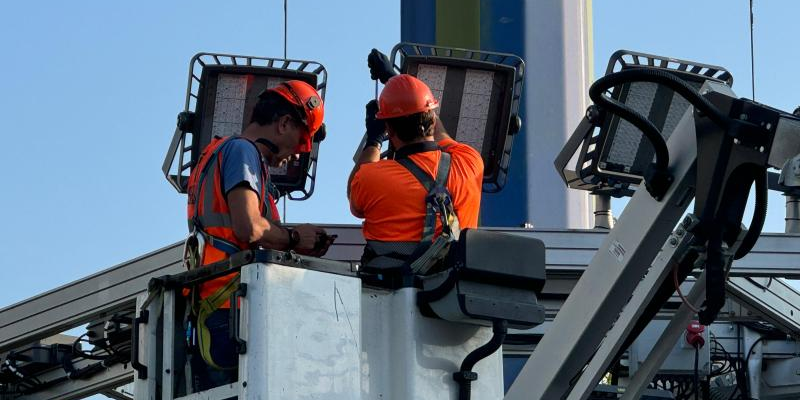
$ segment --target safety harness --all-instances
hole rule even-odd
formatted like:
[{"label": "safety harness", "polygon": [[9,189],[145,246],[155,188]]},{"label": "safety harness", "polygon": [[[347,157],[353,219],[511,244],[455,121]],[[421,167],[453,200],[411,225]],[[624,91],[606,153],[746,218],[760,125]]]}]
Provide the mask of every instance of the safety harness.
[{"label": "safety harness", "polygon": [[[201,190],[203,188],[203,205],[211,210],[216,188],[214,184],[214,175],[218,169],[211,169],[217,162],[219,153],[225,142],[218,145],[211,154],[202,169],[194,191],[195,206],[193,215],[189,222],[191,232],[185,243],[184,256],[184,263],[188,270],[202,267],[204,250],[206,245],[210,245],[224,253],[228,257],[242,250],[238,245],[228,240],[208,233],[205,227],[212,226],[232,228],[229,214],[210,212],[199,213]],[[237,367],[222,367],[215,362],[211,354],[211,333],[206,325],[206,321],[210,315],[224,304],[239,287],[241,273],[237,272],[234,277],[223,286],[205,298],[201,299],[196,286],[191,289],[190,301],[187,313],[187,318],[194,317],[197,334],[197,345],[202,357],[207,364],[217,369],[233,369]],[[266,193],[269,186],[269,175],[262,166],[262,173],[260,197],[260,203],[264,210],[262,214],[269,219],[273,218],[272,209],[264,203],[267,197]],[[227,140],[244,139],[237,136]]]},{"label": "safety harness", "polygon": [[[367,274],[384,275],[424,275],[429,272],[444,259],[452,242],[458,240],[460,229],[452,198],[447,186],[451,162],[451,155],[430,141],[419,145],[411,145],[398,151],[395,161],[405,168],[420,182],[427,192],[425,199],[426,213],[420,242],[391,242],[368,240],[362,260],[362,271]],[[411,160],[408,155],[418,152],[440,150],[441,154],[435,179]],[[434,239],[437,220],[441,222],[442,234]]]}]

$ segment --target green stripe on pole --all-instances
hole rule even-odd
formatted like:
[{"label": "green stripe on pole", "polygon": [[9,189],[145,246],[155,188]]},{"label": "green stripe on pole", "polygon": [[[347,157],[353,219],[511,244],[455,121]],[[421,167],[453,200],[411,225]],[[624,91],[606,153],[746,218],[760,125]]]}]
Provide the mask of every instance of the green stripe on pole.
[{"label": "green stripe on pole", "polygon": [[436,0],[436,44],[441,46],[456,47],[471,49],[480,49],[480,0]]}]

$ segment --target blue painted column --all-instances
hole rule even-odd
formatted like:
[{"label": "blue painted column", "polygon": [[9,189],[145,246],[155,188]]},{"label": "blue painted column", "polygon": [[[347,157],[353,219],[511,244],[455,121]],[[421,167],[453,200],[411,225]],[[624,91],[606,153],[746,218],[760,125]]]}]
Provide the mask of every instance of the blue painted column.
[{"label": "blue painted column", "polygon": [[507,184],[499,194],[483,194],[480,225],[514,227],[529,223],[538,228],[589,228],[591,211],[587,194],[583,192],[568,191],[554,169],[553,160],[578,123],[587,105],[586,91],[592,79],[591,0],[535,1],[513,0],[401,0],[401,41],[513,53],[522,57],[526,64],[526,79],[520,112],[523,122],[522,130],[515,136]]}]

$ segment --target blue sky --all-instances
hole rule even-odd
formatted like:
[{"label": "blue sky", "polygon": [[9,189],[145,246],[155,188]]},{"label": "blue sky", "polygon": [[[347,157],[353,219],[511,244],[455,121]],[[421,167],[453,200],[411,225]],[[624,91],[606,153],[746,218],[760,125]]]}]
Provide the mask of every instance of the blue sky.
[{"label": "blue sky", "polygon": [[[11,2],[4,5],[0,17],[0,73],[0,127],[6,146],[0,161],[4,187],[0,208],[5,211],[0,230],[0,281],[8,283],[0,293],[0,308],[182,239],[186,233],[184,196],[177,194],[161,175],[160,167],[173,131],[176,113],[182,109],[189,59],[200,51],[280,57],[283,53],[282,0],[258,2],[164,1]],[[328,138],[321,151],[317,190],[311,201],[288,204],[288,222],[355,223],[348,211],[344,189],[353,151],[363,131],[363,104],[374,95],[373,82],[368,79],[365,56],[373,46],[388,52],[400,38],[399,1],[354,1],[290,0],[288,57],[322,61],[330,75],[326,112]],[[674,0],[667,2],[594,0],[595,75],[602,74],[610,54],[621,48],[726,66],[733,74],[738,95],[751,96],[747,0],[690,1]],[[800,14],[800,2],[756,0],[756,100],[790,111],[800,103],[800,84],[795,76],[798,60],[795,43],[800,32],[795,17]],[[768,230],[783,231],[783,198],[772,194]]]}]

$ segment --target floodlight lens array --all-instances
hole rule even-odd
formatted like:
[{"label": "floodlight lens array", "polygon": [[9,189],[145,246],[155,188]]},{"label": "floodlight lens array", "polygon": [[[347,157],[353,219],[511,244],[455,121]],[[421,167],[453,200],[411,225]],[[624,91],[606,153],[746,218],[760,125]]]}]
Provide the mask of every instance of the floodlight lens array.
[{"label": "floodlight lens array", "polygon": [[[682,117],[689,108],[690,103],[684,98],[665,86],[649,82],[635,82],[631,84],[623,85],[615,96],[627,106],[646,117],[659,129],[665,140],[669,139],[675,128]],[[649,165],[654,159],[654,151],[647,141],[643,139],[643,135],[640,130],[624,119],[614,116],[609,126],[608,139],[601,153],[599,167],[607,172],[641,176]],[[685,77],[688,84],[699,90],[705,81],[695,78]]]},{"label": "floodlight lens array", "polygon": [[[485,148],[485,143],[492,132],[487,132],[495,73],[487,70],[451,68],[451,76],[456,75],[455,79],[448,80],[448,67],[443,65],[425,64],[418,64],[417,69],[417,77],[428,85],[434,96],[442,104],[436,113],[440,115],[444,112],[446,121],[445,127],[450,130],[459,141],[469,145],[483,155]],[[455,98],[444,98],[451,95]],[[457,104],[457,112],[453,106]]]}]

